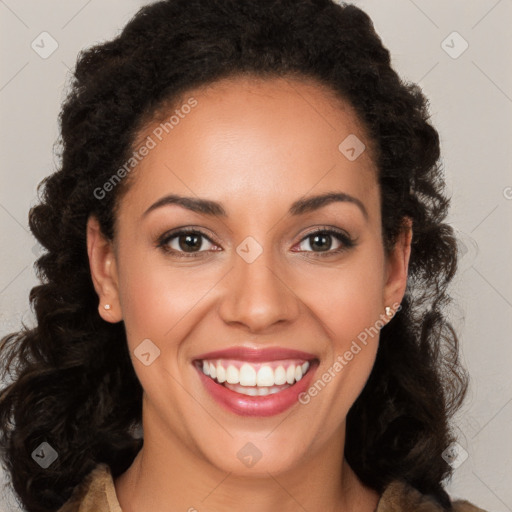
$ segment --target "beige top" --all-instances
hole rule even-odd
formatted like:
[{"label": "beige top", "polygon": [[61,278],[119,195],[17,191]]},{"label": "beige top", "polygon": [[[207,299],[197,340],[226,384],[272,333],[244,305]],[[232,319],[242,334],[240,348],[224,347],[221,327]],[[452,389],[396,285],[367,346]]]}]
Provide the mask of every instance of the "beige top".
[{"label": "beige top", "polygon": [[[122,512],[121,508],[116,495],[113,479],[108,465],[102,463],[92,470],[74,490],[70,498],[57,512]],[[404,482],[394,481],[387,486],[380,499],[375,512],[442,512],[442,508],[426,496]],[[465,500],[455,500],[453,504],[453,512],[487,512]]]}]

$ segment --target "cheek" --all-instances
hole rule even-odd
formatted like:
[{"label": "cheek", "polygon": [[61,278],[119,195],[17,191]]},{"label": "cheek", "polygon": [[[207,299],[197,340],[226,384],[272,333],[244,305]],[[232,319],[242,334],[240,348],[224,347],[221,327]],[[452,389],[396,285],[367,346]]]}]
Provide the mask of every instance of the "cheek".
[{"label": "cheek", "polygon": [[323,399],[316,401],[316,408],[326,408],[325,415],[330,415],[329,427],[334,429],[343,419],[363,388],[372,370],[378,348],[380,328],[382,327],[383,256],[379,259],[380,250],[378,244],[374,246],[366,248],[347,260],[347,264],[336,269],[325,269],[312,273],[308,279],[303,279],[302,297],[308,297],[308,307],[322,326],[324,331],[323,335],[330,340],[318,371],[317,379],[304,398],[304,403],[316,400],[316,396],[322,395]]},{"label": "cheek", "polygon": [[309,308],[325,327],[327,336],[333,341],[333,345],[336,351],[344,351],[347,343],[375,325],[382,312],[383,278],[383,257],[379,258],[380,250],[377,244],[373,247],[367,247],[354,254],[337,268],[319,267],[301,276],[296,286],[301,289],[300,295],[307,303]]},{"label": "cheek", "polygon": [[173,267],[141,257],[137,258],[136,254],[132,253],[132,257],[120,262],[119,269],[120,284],[119,288],[122,311],[129,345],[132,349],[143,339],[148,338],[157,340],[161,349],[165,343],[166,351],[172,351],[173,347],[168,344],[189,323],[190,313],[199,307],[201,298],[207,295],[215,285],[216,279],[212,272],[203,271],[198,267]]}]

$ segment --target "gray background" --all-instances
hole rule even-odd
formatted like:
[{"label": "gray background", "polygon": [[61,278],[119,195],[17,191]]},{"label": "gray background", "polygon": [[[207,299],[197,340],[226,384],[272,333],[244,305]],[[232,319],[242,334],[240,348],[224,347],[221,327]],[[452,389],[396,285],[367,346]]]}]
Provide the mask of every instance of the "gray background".
[{"label": "gray background", "polygon": [[[468,457],[456,470],[446,489],[454,497],[465,498],[490,511],[512,511],[512,382],[509,375],[512,358],[512,273],[510,265],[512,253],[512,190],[511,159],[512,111],[511,42],[512,0],[433,1],[417,0],[362,0],[353,2],[368,12],[385,44],[391,51],[395,68],[404,79],[419,83],[430,101],[432,121],[440,133],[447,186],[453,200],[449,221],[459,234],[464,257],[451,293],[458,305],[450,314],[462,340],[462,356],[472,378],[469,395],[455,423],[460,446],[468,453]],[[28,302],[29,290],[37,283],[33,268],[38,248],[28,229],[27,214],[36,197],[36,186],[42,178],[55,170],[54,143],[58,135],[57,117],[67,81],[79,50],[115,36],[140,6],[150,2],[131,0],[55,0],[51,2],[32,0],[0,0],[0,67],[1,153],[0,222],[2,238],[0,248],[0,336],[18,328],[21,321],[33,322]],[[59,43],[56,51],[44,60],[31,46],[45,30]],[[0,504],[1,512],[20,510],[7,488]],[[466,40],[469,47],[459,55]]]}]

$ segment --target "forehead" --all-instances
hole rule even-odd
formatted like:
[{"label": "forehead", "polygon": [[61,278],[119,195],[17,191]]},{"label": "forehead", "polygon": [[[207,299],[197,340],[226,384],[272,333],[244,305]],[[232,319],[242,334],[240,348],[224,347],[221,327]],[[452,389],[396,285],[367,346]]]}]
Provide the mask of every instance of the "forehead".
[{"label": "forehead", "polygon": [[[152,147],[134,170],[128,194],[138,199],[135,209],[141,210],[166,192],[214,199],[234,208],[251,204],[254,208],[264,210],[272,203],[290,204],[299,197],[333,190],[345,192],[362,198],[375,196],[376,176],[372,145],[354,109],[326,87],[308,79],[237,77],[223,80],[189,91],[140,132],[138,142]],[[347,152],[353,146],[359,155]]]}]

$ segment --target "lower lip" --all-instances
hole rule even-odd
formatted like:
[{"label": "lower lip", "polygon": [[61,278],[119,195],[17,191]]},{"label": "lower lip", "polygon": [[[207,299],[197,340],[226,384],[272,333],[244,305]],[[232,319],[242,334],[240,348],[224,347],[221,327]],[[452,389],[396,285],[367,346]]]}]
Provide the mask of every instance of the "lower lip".
[{"label": "lower lip", "polygon": [[199,366],[194,364],[206,389],[217,402],[233,413],[244,416],[256,416],[263,417],[276,415],[283,412],[291,407],[298,402],[298,396],[308,388],[312,379],[314,372],[318,365],[317,361],[311,361],[309,370],[301,380],[279,392],[270,395],[260,396],[250,396],[241,394],[231,390],[220,384],[204,374]]}]

